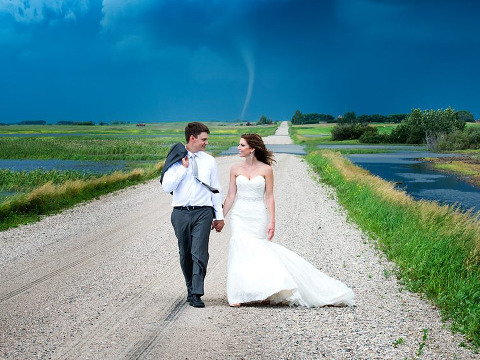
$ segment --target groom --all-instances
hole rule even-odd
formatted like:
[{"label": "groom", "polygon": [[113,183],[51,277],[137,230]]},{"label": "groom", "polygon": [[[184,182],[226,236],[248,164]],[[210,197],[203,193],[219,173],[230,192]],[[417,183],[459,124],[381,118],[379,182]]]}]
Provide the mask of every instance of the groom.
[{"label": "groom", "polygon": [[207,126],[198,122],[192,122],[185,127],[185,135],[186,145],[179,143],[173,145],[167,156],[160,180],[164,191],[173,194],[172,202],[173,210],[171,216],[171,220],[178,243],[181,268],[185,279],[187,290],[187,302],[194,307],[206,307],[201,298],[204,293],[204,280],[206,273],[209,256],[208,251],[209,236],[212,229],[220,232],[224,225],[224,220],[222,208],[222,198],[216,161],[213,157],[205,152],[210,132]]}]

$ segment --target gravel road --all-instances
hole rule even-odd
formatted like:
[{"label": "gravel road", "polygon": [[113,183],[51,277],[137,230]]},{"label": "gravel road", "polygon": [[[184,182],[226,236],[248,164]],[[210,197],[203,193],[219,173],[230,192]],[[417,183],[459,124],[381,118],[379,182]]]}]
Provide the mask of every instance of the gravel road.
[{"label": "gravel road", "polygon": [[[275,189],[277,212],[275,241],[298,253],[323,271],[352,287],[356,295],[356,307],[293,308],[278,306],[254,305],[230,308],[226,299],[226,249],[230,233],[227,225],[222,233],[212,233],[210,241],[210,261],[206,280],[205,309],[196,309],[185,304],[185,290],[179,264],[176,242],[170,222],[171,196],[163,192],[157,180],[108,195],[32,224],[0,233],[0,359],[338,359],[480,359],[479,355],[459,346],[463,338],[450,332],[437,311],[429,302],[403,289],[392,274],[392,265],[377,252],[370,240],[349,222],[331,190],[318,182],[300,157],[278,153],[275,169]],[[240,160],[237,156],[217,157],[224,193],[227,189],[229,167]]]}]

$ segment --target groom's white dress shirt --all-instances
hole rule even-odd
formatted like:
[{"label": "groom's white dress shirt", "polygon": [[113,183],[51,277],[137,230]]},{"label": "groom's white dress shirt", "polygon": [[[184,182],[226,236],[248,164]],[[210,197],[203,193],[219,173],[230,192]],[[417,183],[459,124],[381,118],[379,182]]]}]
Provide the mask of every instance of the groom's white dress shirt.
[{"label": "groom's white dress shirt", "polygon": [[[181,162],[177,162],[168,168],[164,175],[162,186],[163,190],[168,193],[173,192],[172,206],[213,206],[216,220],[223,220],[222,200],[221,187],[218,178],[218,171],[215,159],[210,155],[202,151],[198,152],[194,154],[188,151],[189,161],[189,167],[185,168]],[[205,183],[219,190],[219,193],[214,194],[193,177],[191,156],[196,156],[196,162],[198,170],[198,178]]]}]

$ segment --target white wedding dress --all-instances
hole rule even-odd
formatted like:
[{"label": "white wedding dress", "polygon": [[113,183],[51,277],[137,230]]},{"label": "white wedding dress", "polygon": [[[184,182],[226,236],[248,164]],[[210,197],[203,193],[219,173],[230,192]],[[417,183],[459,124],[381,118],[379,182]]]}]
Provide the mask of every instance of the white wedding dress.
[{"label": "white wedding dress", "polygon": [[228,247],[228,260],[227,293],[229,304],[247,303],[268,300],[270,304],[284,304],[311,307],[330,305],[354,305],[354,292],[343,283],[324,274],[298,255],[282,246],[267,240],[268,213],[264,199],[265,187],[265,177],[259,176],[249,179],[242,175],[236,177],[237,193],[236,200],[232,211],[230,220],[231,226],[231,237]]}]

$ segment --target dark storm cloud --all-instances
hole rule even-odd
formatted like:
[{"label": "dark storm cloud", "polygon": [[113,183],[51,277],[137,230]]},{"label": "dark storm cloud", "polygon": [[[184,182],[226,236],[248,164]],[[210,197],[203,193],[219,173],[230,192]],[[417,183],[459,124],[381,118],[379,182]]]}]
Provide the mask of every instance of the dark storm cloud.
[{"label": "dark storm cloud", "polygon": [[106,121],[117,120],[141,121],[182,120],[227,120],[242,117],[254,121],[263,114],[275,119],[289,119],[295,111],[328,113],[336,115],[349,111],[386,114],[408,112],[413,108],[444,108],[448,106],[472,111],[478,118],[480,111],[476,95],[480,75],[477,65],[480,38],[475,27],[480,8],[475,1],[394,1],[368,0],[294,1],[143,0],[65,1],[10,1],[0,4],[0,92],[0,122],[42,118],[54,122],[62,119]]}]

